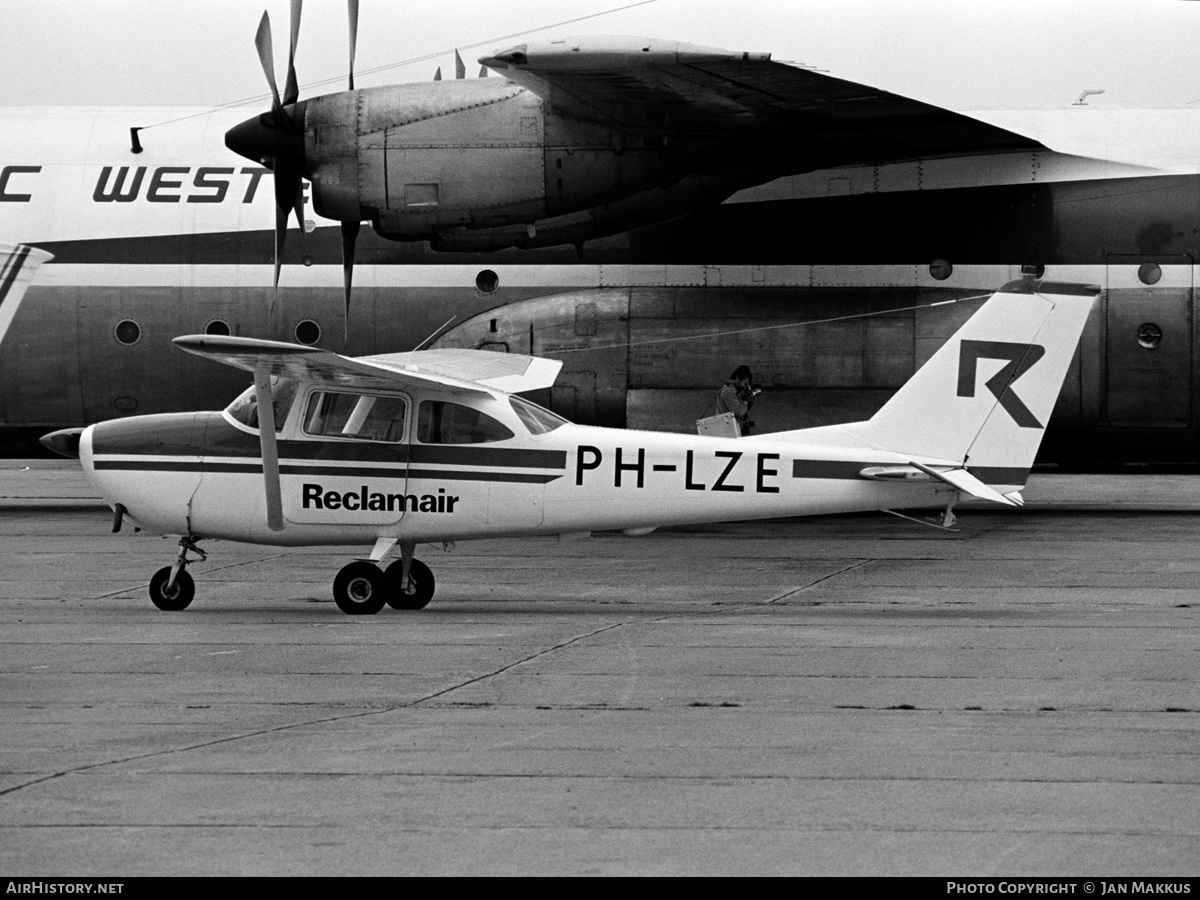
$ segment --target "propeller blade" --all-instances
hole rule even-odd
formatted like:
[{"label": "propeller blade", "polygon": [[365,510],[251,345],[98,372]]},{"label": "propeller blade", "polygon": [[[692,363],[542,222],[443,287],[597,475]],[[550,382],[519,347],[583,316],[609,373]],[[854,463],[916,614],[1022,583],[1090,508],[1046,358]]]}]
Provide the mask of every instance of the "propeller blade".
[{"label": "propeller blade", "polygon": [[264,11],[255,39],[255,44],[262,67],[273,96],[273,109],[277,110],[282,108],[273,68],[273,49],[270,22],[268,13]]},{"label": "propeller blade", "polygon": [[287,78],[282,103],[287,106],[294,103],[298,100],[299,94],[298,82],[294,64],[294,60],[298,39],[302,9],[302,0],[292,0],[290,12],[290,37]]},{"label": "propeller blade", "polygon": [[298,176],[296,182],[296,188],[292,202],[292,209],[294,210],[298,226],[305,244],[305,250],[307,256],[307,235],[308,231],[304,217],[304,205],[303,182]]},{"label": "propeller blade", "polygon": [[[286,232],[289,214],[296,204],[296,198],[300,189],[300,173],[276,160],[274,174],[274,181],[276,208],[274,286],[277,291],[286,237]],[[301,232],[303,233],[302,212],[301,214]]]},{"label": "propeller blade", "polygon": [[455,57],[455,79],[465,79],[465,64],[456,48],[454,55]]},{"label": "propeller blade", "polygon": [[481,78],[488,78],[488,70],[486,66],[481,66],[478,77]]},{"label": "propeller blade", "polygon": [[349,315],[353,272],[355,256],[355,246],[361,223],[357,221],[350,222],[342,221],[341,226],[345,310],[344,327],[344,342],[348,344]]},{"label": "propeller blade", "polygon": [[358,0],[347,0],[348,6],[349,28],[349,90],[354,91],[354,66],[356,51],[356,36],[358,21]]}]

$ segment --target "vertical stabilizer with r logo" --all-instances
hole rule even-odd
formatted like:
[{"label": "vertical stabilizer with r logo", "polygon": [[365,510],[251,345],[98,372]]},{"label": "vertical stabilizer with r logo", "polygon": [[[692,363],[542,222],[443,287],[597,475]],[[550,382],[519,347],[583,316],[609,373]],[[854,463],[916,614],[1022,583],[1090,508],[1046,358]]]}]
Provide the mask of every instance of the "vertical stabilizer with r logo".
[{"label": "vertical stabilizer with r logo", "polygon": [[1020,485],[1031,467],[1099,287],[1024,281],[1011,283],[993,295],[871,420],[850,428],[876,446],[922,459],[948,460],[968,467],[987,483]]}]

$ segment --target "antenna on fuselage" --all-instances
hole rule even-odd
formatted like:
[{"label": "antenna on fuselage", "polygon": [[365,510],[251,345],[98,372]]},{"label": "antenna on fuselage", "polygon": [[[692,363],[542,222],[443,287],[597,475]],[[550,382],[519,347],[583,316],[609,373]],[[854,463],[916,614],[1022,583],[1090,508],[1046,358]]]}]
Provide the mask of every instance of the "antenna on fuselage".
[{"label": "antenna on fuselage", "polygon": [[415,351],[425,350],[448,331],[450,327],[457,320],[458,316],[453,316],[448,320],[414,348]]}]

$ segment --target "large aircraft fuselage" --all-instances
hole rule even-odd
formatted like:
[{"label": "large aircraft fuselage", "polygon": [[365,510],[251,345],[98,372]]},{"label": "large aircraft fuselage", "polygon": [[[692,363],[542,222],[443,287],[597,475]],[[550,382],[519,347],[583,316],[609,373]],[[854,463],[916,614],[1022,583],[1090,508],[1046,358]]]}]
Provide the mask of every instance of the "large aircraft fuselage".
[{"label": "large aircraft fuselage", "polygon": [[56,255],[29,290],[0,358],[0,424],[39,432],[121,416],[221,406],[245,387],[246,376],[179,353],[170,338],[205,331],[315,343],[352,355],[411,349],[455,317],[437,346],[468,346],[560,357],[566,366],[550,396],[538,399],[583,424],[690,431],[734,366],[748,364],[765,390],[751,416],[762,431],[857,420],[870,415],[961,324],[964,308],[929,306],[942,300],[986,294],[1028,268],[1058,280],[1097,283],[1106,289],[1086,330],[1043,448],[1042,459],[1070,462],[1200,461],[1200,345],[1194,334],[1195,265],[1200,256],[1200,174],[1167,174],[1040,153],[1000,154],[991,159],[828,170],[741,192],[724,203],[671,222],[571,246],[445,253],[424,242],[393,243],[365,229],[359,241],[348,333],[345,343],[339,227],[306,207],[306,241],[291,227],[278,296],[271,290],[273,205],[269,172],[217,147],[236,115],[220,114],[142,132],[143,154],[130,152],[128,127],[174,117],[180,110],[64,111],[48,132],[44,111],[8,111],[0,150],[0,203],[6,238],[34,244]]}]

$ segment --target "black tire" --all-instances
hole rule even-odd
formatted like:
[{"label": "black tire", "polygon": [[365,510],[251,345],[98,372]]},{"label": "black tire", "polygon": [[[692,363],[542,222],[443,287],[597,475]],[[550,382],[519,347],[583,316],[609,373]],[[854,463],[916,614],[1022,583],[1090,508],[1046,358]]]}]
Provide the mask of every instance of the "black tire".
[{"label": "black tire", "polygon": [[435,581],[432,571],[423,563],[415,559],[411,561],[409,585],[407,591],[401,587],[402,571],[402,561],[398,560],[389,565],[385,572],[387,595],[387,604],[394,609],[415,610],[424,608],[432,599],[435,589]]},{"label": "black tire", "polygon": [[180,611],[186,608],[194,598],[195,590],[194,581],[185,569],[181,569],[177,575],[172,589],[168,592],[166,588],[171,572],[171,567],[164,567],[155,573],[150,582],[149,587],[150,598],[156,607],[165,611]]},{"label": "black tire", "polygon": [[377,566],[372,563],[363,561],[355,561],[342,568],[337,575],[333,584],[333,596],[338,606],[344,613],[354,615],[378,613],[384,607],[387,590],[383,574]]}]

